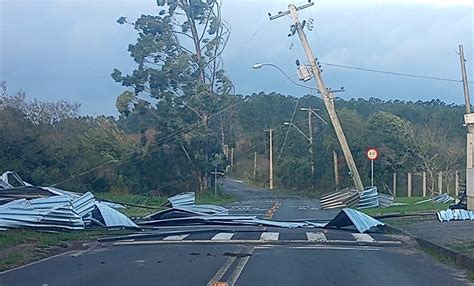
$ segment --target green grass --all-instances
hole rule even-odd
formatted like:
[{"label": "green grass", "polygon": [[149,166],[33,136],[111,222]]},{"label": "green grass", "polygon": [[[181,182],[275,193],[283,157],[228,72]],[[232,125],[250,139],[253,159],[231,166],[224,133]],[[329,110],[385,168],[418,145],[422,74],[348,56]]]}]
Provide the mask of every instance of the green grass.
[{"label": "green grass", "polygon": [[377,215],[390,214],[407,214],[423,212],[436,212],[440,210],[446,210],[449,205],[447,204],[442,204],[430,202],[426,202],[421,204],[414,204],[417,202],[428,199],[425,197],[402,197],[394,199],[396,203],[407,203],[407,205],[392,206],[385,208],[379,208],[363,209],[362,211],[367,214],[373,216]]},{"label": "green grass", "polygon": [[127,234],[131,231],[123,230],[118,230],[96,229],[94,230],[86,230],[54,233],[48,232],[40,232],[32,230],[12,230],[0,232],[0,271],[16,267],[48,256],[58,252],[57,248],[61,248],[68,249],[71,243],[76,241],[83,242],[91,241],[104,236],[112,234],[116,235],[121,234]]},{"label": "green grass", "polygon": [[217,195],[214,195],[214,190],[210,189],[206,191],[201,193],[197,193],[196,196],[196,204],[204,204],[221,205],[225,205],[236,201],[236,197],[232,196],[233,195],[223,193],[219,191],[218,190]]}]

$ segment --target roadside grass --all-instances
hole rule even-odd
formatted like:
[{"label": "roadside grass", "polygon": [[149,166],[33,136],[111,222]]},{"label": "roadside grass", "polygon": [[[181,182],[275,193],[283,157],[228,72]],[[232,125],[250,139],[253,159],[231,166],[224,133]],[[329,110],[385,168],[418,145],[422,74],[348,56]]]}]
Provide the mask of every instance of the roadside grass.
[{"label": "roadside grass", "polygon": [[237,198],[231,194],[225,193],[220,190],[219,189],[216,195],[215,195],[213,189],[209,189],[201,193],[196,193],[196,203],[197,205],[202,204],[223,205],[224,205],[237,201]]},{"label": "roadside grass", "polygon": [[454,268],[463,269],[461,270],[465,271],[465,276],[468,281],[473,282],[474,282],[474,272],[466,269],[461,268],[451,259],[446,256],[441,254],[434,250],[430,248],[424,247],[420,247],[421,250],[426,254],[432,257],[439,262],[450,266]]},{"label": "roadside grass", "polygon": [[117,230],[96,229],[92,230],[87,230],[64,232],[40,232],[33,230],[10,230],[0,232],[0,271],[6,270],[38,260],[70,249],[73,243],[82,244],[113,233],[115,235],[132,233],[128,230]]},{"label": "roadside grass", "polygon": [[447,204],[434,203],[430,201],[424,203],[416,204],[414,203],[428,199],[427,197],[398,197],[395,199],[395,203],[402,203],[407,205],[396,205],[385,208],[377,208],[363,209],[362,211],[367,214],[373,216],[388,214],[407,214],[428,212],[432,212],[434,213],[440,210],[446,210],[449,205]]}]

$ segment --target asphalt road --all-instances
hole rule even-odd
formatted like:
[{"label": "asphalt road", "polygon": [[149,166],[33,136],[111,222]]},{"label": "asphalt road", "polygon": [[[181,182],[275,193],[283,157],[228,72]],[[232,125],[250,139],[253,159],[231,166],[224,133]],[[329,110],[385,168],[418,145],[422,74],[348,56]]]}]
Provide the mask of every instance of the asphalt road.
[{"label": "asphalt road", "polygon": [[[67,253],[27,266],[0,274],[0,285],[212,285],[216,282],[226,282],[230,285],[467,285],[463,271],[439,263],[418,250],[408,238],[374,233],[361,235],[352,230],[290,229],[255,227],[213,227],[202,226],[185,229],[181,235],[158,236],[142,241],[94,243],[86,250]],[[232,181],[226,181],[226,190],[239,196],[239,202],[228,206],[233,214],[250,214],[275,220],[292,220],[314,218],[324,220],[332,217],[337,211],[328,212],[319,210],[318,201],[279,196],[267,190],[254,190]],[[167,228],[162,231],[177,231],[183,228]]]}]

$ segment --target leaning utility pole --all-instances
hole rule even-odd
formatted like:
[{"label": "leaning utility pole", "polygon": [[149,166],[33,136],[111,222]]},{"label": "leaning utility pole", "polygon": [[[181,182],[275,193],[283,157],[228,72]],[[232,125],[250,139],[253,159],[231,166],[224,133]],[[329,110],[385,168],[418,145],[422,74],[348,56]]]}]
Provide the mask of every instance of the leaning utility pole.
[{"label": "leaning utility pole", "polygon": [[461,67],[464,94],[466,110],[466,113],[464,117],[467,129],[467,133],[466,166],[466,188],[467,206],[468,210],[474,210],[474,113],[471,113],[471,108],[469,90],[466,70],[463,46],[459,44],[459,52]]},{"label": "leaning utility pole", "polygon": [[273,146],[272,148],[273,143],[273,139],[272,134],[274,129],[271,129],[271,128],[267,130],[264,130],[269,132],[269,189],[272,190],[273,188]]},{"label": "leaning utility pole", "polygon": [[313,73],[316,78],[317,87],[322,95],[323,100],[338,139],[355,186],[359,192],[364,190],[364,188],[359,173],[346,139],[336,113],[334,105],[334,99],[331,92],[326,88],[321,76],[321,72],[314,56],[308,42],[302,26],[299,20],[297,11],[307,8],[315,4],[311,2],[302,6],[298,7],[292,4],[289,5],[289,11],[281,12],[274,16],[270,16],[270,21],[286,15],[291,14],[294,23],[291,27],[292,31],[296,30],[302,43],[304,49],[308,60],[310,63]]}]

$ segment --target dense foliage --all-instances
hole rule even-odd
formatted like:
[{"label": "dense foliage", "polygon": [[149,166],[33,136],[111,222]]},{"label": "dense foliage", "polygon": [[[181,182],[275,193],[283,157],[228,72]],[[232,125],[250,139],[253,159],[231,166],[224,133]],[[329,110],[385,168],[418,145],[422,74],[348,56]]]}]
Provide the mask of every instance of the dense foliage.
[{"label": "dense foliage", "polygon": [[[163,106],[140,100],[129,107],[130,113],[117,119],[110,117],[82,117],[77,114],[78,107],[74,104],[27,102],[21,94],[10,96],[5,89],[0,99],[0,164],[3,170],[15,170],[27,180],[37,184],[49,185],[60,182],[59,187],[80,191],[91,190],[97,192],[107,191],[141,193],[157,192],[170,193],[200,189],[200,174],[195,174],[203,167],[202,161],[220,166],[230,164],[223,152],[223,143],[234,148],[234,167],[230,170],[233,175],[264,186],[268,183],[268,134],[263,130],[274,127],[274,157],[276,186],[297,191],[310,190],[324,192],[334,190],[333,149],[339,154],[341,188],[352,184],[332,127],[313,116],[315,176],[312,183],[307,139],[297,130],[282,123],[292,121],[303,133],[308,134],[308,115],[300,107],[319,108],[318,112],[325,121],[329,121],[321,99],[309,95],[299,99],[274,93],[232,97],[232,103],[215,112],[220,120],[213,137],[196,131],[202,126],[191,122],[177,130],[166,130],[174,118],[161,111]],[[445,104],[437,100],[426,102],[381,101],[376,99],[357,99],[347,100],[338,99],[335,105],[365,185],[369,182],[369,164],[364,154],[368,146],[377,146],[381,154],[375,169],[376,184],[380,187],[390,185],[391,173],[426,171],[434,183],[438,170],[448,174],[464,168],[465,131],[462,125],[463,107]],[[62,114],[59,120],[38,120],[29,112],[40,112],[46,118]],[[257,157],[257,174],[253,179],[253,166],[255,153]],[[41,109],[25,108],[31,104],[45,107]]]},{"label": "dense foliage", "polygon": [[[276,186],[297,191],[304,190],[323,192],[335,190],[333,152],[339,153],[340,188],[352,185],[339,145],[329,121],[323,102],[319,97],[309,95],[299,99],[275,93],[265,94],[235,95],[232,83],[225,73],[221,56],[230,34],[229,27],[221,17],[221,2],[217,0],[157,0],[159,12],[155,15],[143,15],[133,22],[124,17],[118,19],[118,24],[129,25],[137,32],[136,42],[128,46],[128,50],[136,65],[129,75],[115,69],[110,76],[126,90],[115,101],[120,118],[79,116],[79,105],[66,102],[46,103],[35,100],[27,102],[23,93],[8,95],[5,82],[1,84],[0,109],[0,165],[3,170],[15,170],[27,180],[40,185],[56,184],[60,187],[77,191],[149,193],[174,193],[184,191],[204,191],[210,184],[214,168],[225,170],[232,160],[235,164],[229,171],[233,175],[266,186],[268,181],[268,165],[269,141],[266,129],[272,128]],[[365,157],[365,150],[372,145],[379,148],[382,157],[376,162],[376,184],[384,189],[389,184],[392,172],[427,172],[430,184],[434,185],[436,173],[441,171],[450,176],[457,170],[464,170],[465,131],[462,125],[464,112],[462,106],[448,105],[438,100],[423,102],[383,101],[371,97],[370,99],[335,100],[336,109],[364,183],[369,183],[369,163]],[[317,108],[321,118],[312,117],[312,127],[308,123],[308,114],[301,107]],[[314,151],[314,175],[312,175],[309,148]],[[308,141],[309,127],[315,136],[311,146]],[[258,167],[254,170],[254,158]]]}]

